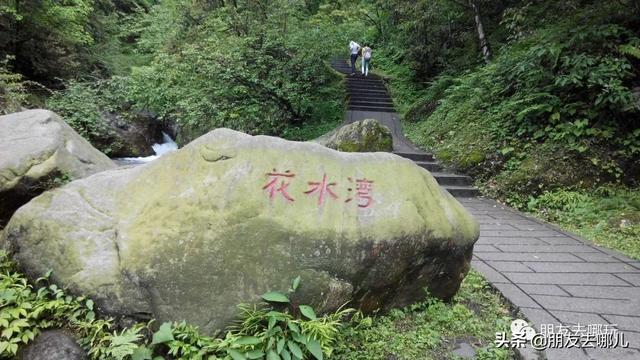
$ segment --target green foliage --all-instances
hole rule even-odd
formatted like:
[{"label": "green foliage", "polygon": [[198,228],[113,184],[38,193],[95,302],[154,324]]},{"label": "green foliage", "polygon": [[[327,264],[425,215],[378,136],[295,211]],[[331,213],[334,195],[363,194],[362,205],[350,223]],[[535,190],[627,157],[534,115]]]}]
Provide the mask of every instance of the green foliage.
[{"label": "green foliage", "polygon": [[89,21],[94,5],[94,0],[52,1],[15,0],[6,2],[0,10],[0,35],[0,56],[11,55],[15,57],[15,64],[16,70],[32,78],[43,79],[52,79],[56,76],[66,76],[79,67],[78,57],[74,55],[76,46],[84,46],[92,44],[93,38],[89,30]]},{"label": "green foliage", "polygon": [[28,97],[24,80],[21,74],[11,72],[8,66],[9,58],[8,58],[0,62],[0,114],[8,114],[14,112],[20,111],[22,105],[26,103]]},{"label": "green foliage", "polygon": [[[321,5],[312,15],[298,4],[285,1],[276,1],[263,8],[252,2],[238,1],[227,5],[195,2],[191,4],[177,1],[163,1],[151,7],[148,12],[139,10],[116,18],[106,18],[101,51],[108,55],[105,64],[117,76],[88,83],[69,83],[66,90],[58,93],[47,104],[63,114],[72,126],[103,151],[108,152],[105,130],[99,114],[105,110],[121,112],[123,108],[153,112],[163,119],[177,122],[180,130],[177,141],[183,144],[215,128],[226,127],[252,134],[280,135],[293,140],[307,140],[319,136],[341,121],[345,94],[340,77],[329,68],[325,60],[345,47],[351,36],[362,29],[361,25],[353,26],[351,22],[358,13],[340,10],[338,6]],[[130,44],[112,40],[116,36],[134,41]]]},{"label": "green foliage", "polygon": [[[640,152],[640,128],[636,120],[640,113],[637,96],[633,92],[640,74],[636,54],[639,35],[627,22],[626,8],[620,4],[600,3],[581,7],[563,18],[551,15],[567,4],[547,2],[534,3],[522,2],[503,12],[501,23],[505,28],[508,38],[491,64],[473,67],[455,76],[445,73],[436,78],[425,91],[406,85],[411,79],[405,76],[395,77],[391,84],[408,121],[418,122],[407,126],[410,138],[426,148],[433,150],[439,158],[451,166],[478,176],[492,195],[520,197],[538,193],[548,188],[586,183],[619,182],[634,183],[635,179],[624,175],[631,171]],[[576,176],[555,172],[562,178],[557,181],[543,173],[557,157],[567,169],[585,169]],[[555,149],[560,156],[547,153],[547,160],[537,155],[541,148]],[[382,63],[394,69],[395,65],[387,61]],[[407,95],[406,87],[414,94]]]},{"label": "green foliage", "polygon": [[0,334],[0,356],[10,356],[16,354],[20,346],[29,343],[43,330],[48,328],[66,326],[76,330],[82,336],[88,336],[96,334],[99,330],[110,327],[110,320],[96,320],[92,301],[82,297],[75,298],[68,295],[54,284],[48,284],[48,275],[35,281],[38,288],[29,283],[24,275],[16,271],[14,265],[4,252],[0,252],[0,326],[3,330]]},{"label": "green foliage", "polygon": [[[8,357],[16,354],[21,346],[29,343],[43,330],[50,328],[65,328],[76,334],[79,342],[88,352],[91,359],[100,360],[141,360],[164,359],[163,354],[179,360],[204,359],[321,359],[332,354],[342,326],[341,321],[352,309],[345,309],[318,317],[310,306],[302,305],[277,310],[264,303],[256,305],[239,305],[240,318],[237,324],[230,328],[223,337],[211,337],[200,334],[197,328],[184,323],[164,323],[153,332],[152,322],[145,324],[139,323],[124,329],[115,329],[111,319],[100,319],[95,316],[93,301],[84,297],[72,297],[55,285],[48,283],[48,275],[37,280],[35,286],[29,283],[25,276],[17,271],[5,252],[0,252],[0,357]],[[290,303],[288,295],[271,291],[262,297],[281,303]],[[288,294],[293,294],[299,285],[300,279],[296,277]]]},{"label": "green foliage", "polygon": [[[401,65],[410,71],[410,77],[418,82],[423,82],[449,69],[461,69],[479,62],[481,57],[475,42],[476,38],[473,15],[466,1],[442,0],[432,1],[417,1],[396,0],[392,1],[378,1],[373,4],[367,16],[377,30],[373,38],[375,45],[382,50],[381,54],[395,65]],[[492,13],[494,7],[500,7],[494,1],[473,1],[484,9],[486,13]]]},{"label": "green foliage", "polygon": [[430,359],[449,358],[450,344],[459,338],[474,339],[473,344],[478,352],[478,359],[511,359],[514,353],[506,349],[495,348],[493,342],[496,331],[507,331],[511,320],[507,307],[499,295],[490,290],[488,283],[477,273],[472,271],[466,277],[459,292],[450,304],[434,299],[412,305],[404,309],[391,310],[388,315],[371,317],[357,313],[345,330],[345,337],[336,351],[334,358],[355,360],[360,359]]},{"label": "green foliage", "polygon": [[[337,46],[321,35],[320,27],[329,28],[330,24],[318,24],[315,17],[307,21],[300,18],[299,9],[286,2],[276,2],[261,11],[266,11],[265,16],[252,16],[247,19],[239,16],[254,9],[247,3],[234,8],[222,6],[204,11],[197,8],[184,9],[167,1],[157,7],[171,7],[173,22],[184,21],[198,13],[198,19],[188,31],[175,33],[176,39],[169,38],[149,40],[177,44],[168,50],[156,53],[154,60],[149,66],[134,68],[129,81],[128,97],[135,106],[151,110],[162,117],[176,119],[183,130],[178,141],[184,143],[216,127],[226,127],[254,134],[284,134],[287,128],[304,128],[306,123],[333,123],[342,117],[343,90],[338,87],[339,78],[332,73],[322,60]],[[165,25],[154,22],[149,25],[148,32]]]},{"label": "green foliage", "polygon": [[7,56],[5,59],[0,61],[0,113],[2,115],[20,111],[31,104],[33,100],[30,92],[37,90],[46,90],[42,85],[34,81],[27,80],[21,74],[13,72],[9,63],[15,58],[12,56]]},{"label": "green foliage", "polygon": [[631,189],[608,187],[600,187],[594,191],[566,190],[548,191],[537,197],[530,197],[523,207],[546,220],[554,222],[591,240],[597,244],[618,250],[634,259],[640,259],[640,191]]},{"label": "green foliage", "polygon": [[123,102],[118,85],[115,81],[100,81],[94,83],[70,82],[65,90],[53,94],[47,101],[47,107],[58,114],[77,132],[105,154],[109,155],[118,144],[113,142],[112,131],[103,120],[103,111],[117,111],[121,109],[115,104],[122,104]]}]

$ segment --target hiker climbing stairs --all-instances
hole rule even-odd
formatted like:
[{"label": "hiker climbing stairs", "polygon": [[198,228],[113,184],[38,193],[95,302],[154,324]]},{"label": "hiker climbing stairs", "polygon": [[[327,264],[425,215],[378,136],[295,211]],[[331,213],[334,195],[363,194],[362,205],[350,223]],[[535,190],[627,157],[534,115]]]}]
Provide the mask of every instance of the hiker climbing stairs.
[{"label": "hiker climbing stairs", "polygon": [[377,119],[392,130],[394,145],[394,153],[411,160],[421,167],[429,171],[443,188],[456,197],[470,197],[477,196],[479,192],[472,184],[472,179],[468,176],[451,173],[445,170],[432,154],[420,150],[405,137],[401,130],[398,114],[395,110],[392,100],[381,77],[371,73],[366,77],[361,75],[358,68],[355,75],[351,76],[351,66],[343,59],[332,59],[331,65],[335,70],[345,75],[348,98],[347,116],[345,122],[348,123],[366,118],[372,118]]}]

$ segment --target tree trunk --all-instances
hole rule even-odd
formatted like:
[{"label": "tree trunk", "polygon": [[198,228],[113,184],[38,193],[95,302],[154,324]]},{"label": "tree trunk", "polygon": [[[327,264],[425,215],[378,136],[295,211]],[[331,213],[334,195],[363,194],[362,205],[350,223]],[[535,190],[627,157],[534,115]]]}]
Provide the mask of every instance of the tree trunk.
[{"label": "tree trunk", "polygon": [[475,24],[478,38],[480,47],[483,57],[486,62],[490,61],[492,55],[490,47],[484,31],[482,20],[478,6],[474,0],[469,0],[469,5],[473,11]]}]

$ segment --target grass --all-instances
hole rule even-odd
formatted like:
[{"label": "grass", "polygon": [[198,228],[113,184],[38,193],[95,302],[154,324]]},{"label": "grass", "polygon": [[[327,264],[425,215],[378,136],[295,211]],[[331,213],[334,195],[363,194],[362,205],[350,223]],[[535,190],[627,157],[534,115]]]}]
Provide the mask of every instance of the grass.
[{"label": "grass", "polygon": [[545,220],[558,224],[564,229],[575,233],[599,245],[616,250],[634,259],[640,259],[640,190],[608,186],[596,188],[592,190],[562,190],[548,191],[537,197],[532,197],[522,208]]},{"label": "grass", "polygon": [[507,330],[512,319],[508,306],[478,273],[472,270],[463,281],[460,291],[449,304],[434,299],[412,305],[404,309],[392,310],[388,315],[367,317],[356,319],[349,324],[344,332],[345,336],[333,357],[340,360],[411,359],[449,359],[456,357],[451,353],[458,341],[469,342],[476,350],[478,359],[513,359],[515,354],[510,350],[494,347],[495,332]]}]

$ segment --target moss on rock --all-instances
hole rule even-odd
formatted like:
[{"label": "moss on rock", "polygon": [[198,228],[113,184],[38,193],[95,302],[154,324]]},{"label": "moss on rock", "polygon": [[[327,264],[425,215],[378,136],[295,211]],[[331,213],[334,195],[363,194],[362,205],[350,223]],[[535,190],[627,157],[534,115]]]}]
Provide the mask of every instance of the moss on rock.
[{"label": "moss on rock", "polygon": [[377,120],[373,119],[366,119],[348,124],[338,129],[324,141],[322,143],[326,146],[332,149],[345,152],[370,152],[385,151],[389,152],[393,150],[392,136],[391,131]]}]

